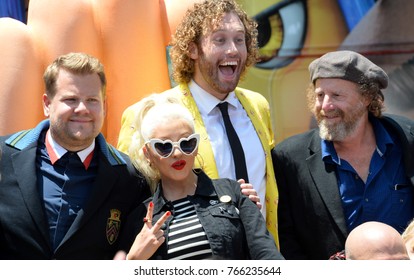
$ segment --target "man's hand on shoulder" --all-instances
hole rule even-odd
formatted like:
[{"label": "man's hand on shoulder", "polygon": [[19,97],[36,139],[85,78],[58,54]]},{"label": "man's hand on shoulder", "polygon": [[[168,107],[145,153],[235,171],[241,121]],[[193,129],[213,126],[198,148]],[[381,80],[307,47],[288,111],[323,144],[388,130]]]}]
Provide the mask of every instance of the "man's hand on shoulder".
[{"label": "man's hand on shoulder", "polygon": [[240,184],[241,189],[242,193],[243,194],[249,197],[249,199],[255,203],[260,210],[262,207],[262,205],[260,201],[260,197],[258,196],[257,192],[253,187],[253,185],[249,183],[245,183],[244,179],[239,179],[238,181]]}]

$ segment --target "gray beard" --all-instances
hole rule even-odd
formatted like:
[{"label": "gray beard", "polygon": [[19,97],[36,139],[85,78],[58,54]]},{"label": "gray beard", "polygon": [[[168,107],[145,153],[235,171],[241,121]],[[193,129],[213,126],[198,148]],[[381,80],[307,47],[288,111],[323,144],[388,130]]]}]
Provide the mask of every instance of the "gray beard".
[{"label": "gray beard", "polygon": [[322,120],[319,124],[319,133],[320,137],[324,140],[333,141],[342,141],[348,137],[355,129],[356,125],[356,123],[351,124],[347,124],[343,122],[329,127],[329,126],[326,125],[326,121]]},{"label": "gray beard", "polygon": [[329,125],[324,118],[318,122],[319,130],[319,134],[322,139],[330,141],[343,141],[354,132],[361,121],[363,115],[365,111],[363,104],[359,102],[356,106],[353,111],[346,115],[342,112],[340,115],[342,116],[343,120],[337,124]]}]

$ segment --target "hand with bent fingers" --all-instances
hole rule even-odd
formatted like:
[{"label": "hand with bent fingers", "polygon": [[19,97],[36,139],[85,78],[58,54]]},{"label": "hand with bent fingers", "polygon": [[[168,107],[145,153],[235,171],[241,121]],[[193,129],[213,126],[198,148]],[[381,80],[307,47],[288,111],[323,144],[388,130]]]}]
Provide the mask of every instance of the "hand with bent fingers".
[{"label": "hand with bent fingers", "polygon": [[168,210],[153,226],[152,221],[154,205],[153,202],[150,201],[146,216],[144,219],[144,223],[143,227],[140,232],[136,237],[134,242],[127,256],[127,260],[145,260],[150,258],[161,245],[165,241],[164,232],[161,228],[171,214]]},{"label": "hand with bent fingers", "polygon": [[260,197],[258,196],[257,192],[253,187],[253,185],[249,183],[245,183],[245,180],[243,179],[239,179],[238,181],[240,184],[241,189],[242,193],[243,194],[249,197],[250,200],[254,202],[259,209],[263,208],[262,207],[262,205],[260,201]]}]

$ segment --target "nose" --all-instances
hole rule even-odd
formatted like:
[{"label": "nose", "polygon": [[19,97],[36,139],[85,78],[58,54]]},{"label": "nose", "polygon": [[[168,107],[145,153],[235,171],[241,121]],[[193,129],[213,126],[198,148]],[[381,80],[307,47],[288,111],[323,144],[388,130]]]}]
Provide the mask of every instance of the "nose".
[{"label": "nose", "polygon": [[334,107],[333,101],[331,97],[329,95],[325,94],[322,100],[322,102],[321,106],[323,110],[332,110]]},{"label": "nose", "polygon": [[227,45],[226,53],[229,54],[234,54],[238,52],[237,46],[236,46],[235,42],[231,41],[229,41],[229,43]]},{"label": "nose", "polygon": [[172,148],[173,149],[172,154],[172,156],[180,156],[181,153],[182,155],[181,149],[180,149],[178,144],[174,144]]},{"label": "nose", "polygon": [[77,112],[88,111],[87,105],[84,103],[86,102],[80,101],[76,107],[75,110]]}]

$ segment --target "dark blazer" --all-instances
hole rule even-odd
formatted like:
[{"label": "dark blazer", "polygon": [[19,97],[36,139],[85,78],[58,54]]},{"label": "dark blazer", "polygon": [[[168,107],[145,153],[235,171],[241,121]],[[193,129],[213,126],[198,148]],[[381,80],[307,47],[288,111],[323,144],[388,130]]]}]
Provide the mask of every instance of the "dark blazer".
[{"label": "dark blazer", "polygon": [[[278,144],[272,153],[275,168],[275,172],[280,195],[278,211],[280,246],[282,255],[287,259],[314,259],[325,260],[335,253],[343,250],[348,233],[339,192],[335,169],[332,165],[327,165],[322,161],[321,148],[321,140],[318,129],[314,129],[305,133],[291,137]],[[384,116],[380,120],[389,133],[396,134],[401,142],[403,152],[405,171],[407,176],[414,186],[414,121],[398,116]]]},{"label": "dark blazer", "polygon": [[49,225],[45,214],[43,202],[38,190],[36,167],[35,162],[38,138],[42,130],[47,129],[49,122],[44,120],[34,129],[17,133],[11,136],[0,137],[1,152],[0,169],[1,174],[0,189],[0,259],[112,259],[118,248],[120,232],[127,220],[128,213],[149,196],[148,188],[144,181],[138,174],[127,156],[117,151],[107,143],[101,134],[96,139],[95,156],[99,157],[98,173],[95,181],[90,200],[84,208],[80,210],[77,217],[59,246],[53,252],[49,239]]}]

